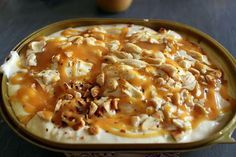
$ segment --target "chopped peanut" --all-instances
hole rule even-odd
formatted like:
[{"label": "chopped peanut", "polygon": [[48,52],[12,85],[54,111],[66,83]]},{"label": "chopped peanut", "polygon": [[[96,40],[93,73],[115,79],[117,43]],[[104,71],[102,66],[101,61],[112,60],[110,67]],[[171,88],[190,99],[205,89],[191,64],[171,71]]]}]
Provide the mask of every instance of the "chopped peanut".
[{"label": "chopped peanut", "polygon": [[99,133],[99,129],[98,126],[94,125],[91,125],[88,129],[88,133],[91,135],[95,135]]}]

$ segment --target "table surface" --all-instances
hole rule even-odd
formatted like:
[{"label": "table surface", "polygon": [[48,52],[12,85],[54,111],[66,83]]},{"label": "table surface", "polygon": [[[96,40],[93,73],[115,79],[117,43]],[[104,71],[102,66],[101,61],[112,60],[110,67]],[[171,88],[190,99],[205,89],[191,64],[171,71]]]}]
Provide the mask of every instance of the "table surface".
[{"label": "table surface", "polygon": [[[78,17],[95,17],[118,18],[142,18],[165,19],[181,22],[197,28],[213,37],[226,47],[235,57],[236,55],[236,0],[135,0],[130,8],[125,12],[117,14],[108,14],[97,9],[96,4],[94,0],[29,0],[0,0],[0,52],[0,61],[2,62],[5,57],[9,52],[20,40],[36,30],[48,24],[61,20]],[[0,157],[9,157],[13,156],[28,157],[41,157],[64,156],[63,154],[53,152],[39,148],[25,141],[19,137],[0,119]],[[224,144],[222,145],[217,145],[201,150],[192,152],[182,153],[179,156],[188,157],[198,157],[196,156],[207,157],[212,156],[217,157],[226,156],[233,157],[236,153],[235,145]]]}]

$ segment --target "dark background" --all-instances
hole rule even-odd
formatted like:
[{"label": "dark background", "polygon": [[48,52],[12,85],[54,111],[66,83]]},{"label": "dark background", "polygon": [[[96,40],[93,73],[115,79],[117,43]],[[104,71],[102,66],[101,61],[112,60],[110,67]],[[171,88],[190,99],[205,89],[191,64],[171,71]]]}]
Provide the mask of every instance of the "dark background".
[{"label": "dark background", "polygon": [[[120,18],[144,18],[165,19],[172,20],[187,24],[199,29],[213,37],[222,44],[236,57],[236,0],[135,0],[130,8],[125,12],[117,14],[110,14],[100,11],[96,6],[95,0],[14,0],[0,0],[0,61],[2,62],[11,49],[22,39],[34,31],[48,24],[61,20],[78,17],[95,17]],[[21,139],[0,119],[0,157],[18,157],[45,157],[64,156],[63,154],[51,152],[37,147]],[[199,156],[204,157],[232,157],[236,156],[236,145],[231,145],[226,144],[222,145],[216,145],[203,150],[185,153],[181,153],[181,156],[186,157],[195,157]]]}]

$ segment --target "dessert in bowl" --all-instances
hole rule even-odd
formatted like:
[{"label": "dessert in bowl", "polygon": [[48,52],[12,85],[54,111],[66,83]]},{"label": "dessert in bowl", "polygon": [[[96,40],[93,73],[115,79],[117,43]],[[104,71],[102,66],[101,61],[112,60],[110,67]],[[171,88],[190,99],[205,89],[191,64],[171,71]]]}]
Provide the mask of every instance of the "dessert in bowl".
[{"label": "dessert in bowl", "polygon": [[228,85],[223,70],[212,61],[201,47],[178,33],[178,31],[162,28],[157,31],[144,26],[128,24],[111,24],[105,25],[83,26],[63,29],[50,35],[38,37],[29,43],[26,49],[20,53],[13,51],[1,68],[7,79],[7,93],[12,110],[18,121],[25,129],[42,138],[61,143],[181,143],[201,140],[220,130],[226,123],[234,110],[235,99],[227,94]]}]

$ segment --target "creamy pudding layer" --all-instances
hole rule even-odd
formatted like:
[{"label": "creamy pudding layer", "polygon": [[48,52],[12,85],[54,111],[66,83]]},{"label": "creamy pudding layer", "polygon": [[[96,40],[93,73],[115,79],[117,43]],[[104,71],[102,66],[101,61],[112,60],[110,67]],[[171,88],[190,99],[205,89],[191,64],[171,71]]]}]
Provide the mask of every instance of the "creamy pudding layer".
[{"label": "creamy pudding layer", "polygon": [[11,52],[10,58],[0,67],[8,79],[8,95],[13,110],[19,122],[35,135],[51,140],[66,143],[131,143],[135,142],[144,143],[189,142],[202,139],[217,131],[224,124],[233,108],[234,99],[227,94],[227,83],[223,78],[223,72],[212,64],[202,49],[172,30],[161,29],[157,32],[146,27],[134,25],[118,24],[120,25],[105,25],[71,28],[60,31],[48,36],[39,37],[30,43],[25,51],[21,52],[19,56],[17,52]]}]

